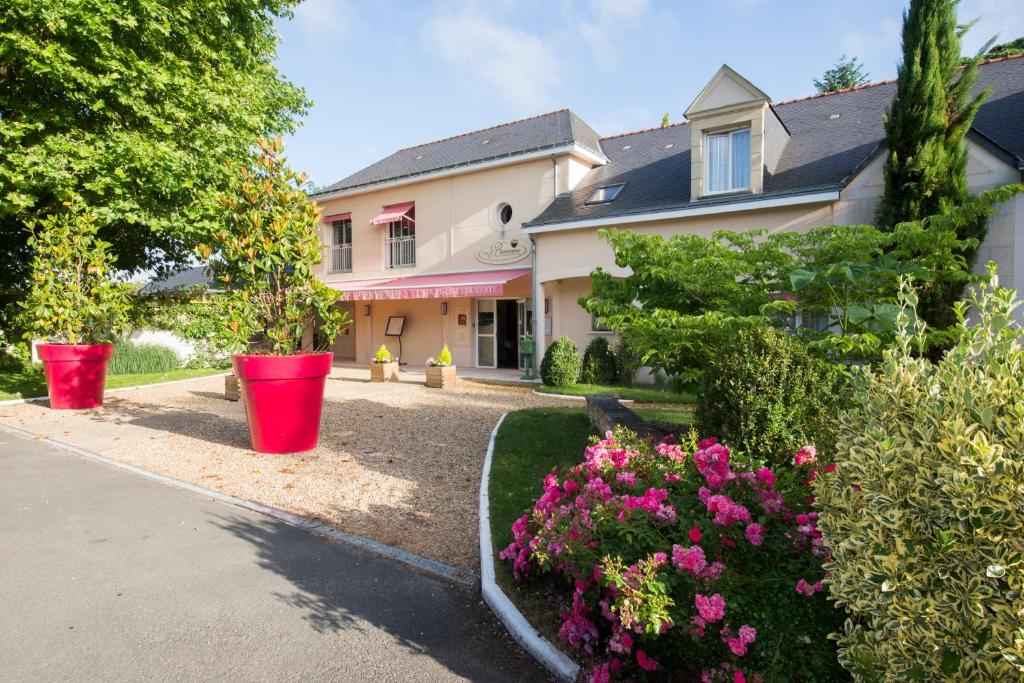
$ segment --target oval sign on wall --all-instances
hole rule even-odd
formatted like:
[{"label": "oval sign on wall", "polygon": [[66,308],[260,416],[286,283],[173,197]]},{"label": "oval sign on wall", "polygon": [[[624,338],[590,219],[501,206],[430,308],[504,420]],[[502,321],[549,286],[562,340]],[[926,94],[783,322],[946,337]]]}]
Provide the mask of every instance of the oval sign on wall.
[{"label": "oval sign on wall", "polygon": [[480,262],[491,264],[506,264],[516,262],[526,258],[529,254],[529,247],[525,244],[517,240],[500,240],[493,243],[487,247],[478,251],[475,255]]}]

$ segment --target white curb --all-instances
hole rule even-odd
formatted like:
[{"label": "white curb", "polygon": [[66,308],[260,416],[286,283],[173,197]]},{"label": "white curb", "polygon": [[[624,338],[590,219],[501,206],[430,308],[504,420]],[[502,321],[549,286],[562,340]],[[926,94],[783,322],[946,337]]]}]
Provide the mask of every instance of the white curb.
[{"label": "white curb", "polygon": [[[105,389],[104,394],[124,391],[148,387],[154,387],[170,385],[214,377],[222,377],[231,373],[224,372],[222,373],[214,373],[176,380],[161,382]],[[39,397],[35,397],[5,400],[0,402],[0,406],[21,404],[29,402],[43,401],[48,400],[49,396],[43,396]]]},{"label": "white curb", "polygon": [[253,511],[294,527],[340,542],[355,546],[380,556],[396,560],[436,576],[467,586],[474,585],[477,577],[473,573],[360,536],[346,533],[328,524],[251,501],[237,498],[224,493],[185,482],[126,463],[23,429],[0,423],[0,429],[50,445],[88,459],[139,475],[166,485],[206,497],[221,503]]},{"label": "white curb", "polygon": [[484,463],[480,492],[479,518],[480,523],[481,583],[484,600],[517,642],[551,673],[560,680],[570,682],[577,680],[580,667],[545,638],[531,625],[496,583],[489,515],[489,477],[496,436],[507,414],[500,417],[492,432]]},{"label": "white curb", "polygon": [[[562,399],[580,401],[585,401],[588,396],[582,396],[544,392],[539,391],[533,388],[532,393],[539,396],[555,399]],[[618,399],[620,403],[633,403],[636,401],[632,399]]]}]

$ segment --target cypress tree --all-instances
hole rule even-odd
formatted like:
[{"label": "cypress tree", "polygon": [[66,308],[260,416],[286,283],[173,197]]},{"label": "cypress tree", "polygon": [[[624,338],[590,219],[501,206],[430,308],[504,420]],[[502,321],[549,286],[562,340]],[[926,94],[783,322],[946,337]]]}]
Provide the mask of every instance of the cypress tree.
[{"label": "cypress tree", "polygon": [[[958,0],[911,0],[909,9],[904,12],[902,35],[903,59],[898,68],[897,92],[886,116],[884,124],[889,150],[884,169],[885,189],[878,211],[878,224],[890,229],[899,223],[945,212],[967,199],[966,154],[963,140],[988,92],[971,95],[981,54],[961,64],[960,39],[970,26],[958,26],[956,14]],[[984,227],[983,223],[963,227],[961,237],[980,237]]]}]

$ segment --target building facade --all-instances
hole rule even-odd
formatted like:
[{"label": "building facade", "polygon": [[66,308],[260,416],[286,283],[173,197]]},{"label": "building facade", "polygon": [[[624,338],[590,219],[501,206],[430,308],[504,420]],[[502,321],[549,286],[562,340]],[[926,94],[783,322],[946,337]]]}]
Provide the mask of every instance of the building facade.
[{"label": "building facade", "polygon": [[[522,368],[519,345],[524,335],[536,335],[539,356],[554,337],[566,334],[583,347],[595,336],[608,334],[576,301],[590,291],[589,274],[596,266],[624,275],[598,231],[606,227],[670,235],[685,233],[708,235],[719,229],[806,230],[815,226],[872,223],[882,190],[885,147],[882,117],[896,90],[893,81],[779,103],[725,65],[697,95],[681,124],[602,138],[569,109],[402,150],[314,195],[323,208],[321,278],[339,290],[339,304],[348,310],[355,324],[334,346],[338,359],[366,362],[381,343],[416,366],[448,343],[458,366]],[[978,87],[991,90],[968,137],[968,183],[972,192],[1021,181],[1024,162],[1024,55],[987,62],[980,68]],[[1024,290],[1024,197],[1016,197],[993,218],[976,260],[980,270],[989,259],[998,262],[1002,283]]]}]

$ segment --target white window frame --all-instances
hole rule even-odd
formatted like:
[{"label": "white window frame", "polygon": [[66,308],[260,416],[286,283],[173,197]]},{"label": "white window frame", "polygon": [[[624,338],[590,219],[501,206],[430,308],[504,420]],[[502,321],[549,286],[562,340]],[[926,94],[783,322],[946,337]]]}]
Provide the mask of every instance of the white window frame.
[{"label": "white window frame", "polygon": [[[349,218],[338,221],[333,221],[329,224],[330,228],[330,258],[328,262],[328,273],[352,273],[351,259],[352,239],[352,222]],[[347,232],[348,242],[339,242],[337,239],[340,227],[343,232]],[[338,253],[347,249],[347,255]],[[340,267],[334,266],[340,262]]]},{"label": "white window frame", "polygon": [[[715,195],[747,191],[751,190],[751,184],[753,176],[753,167],[748,170],[748,184],[743,187],[732,187],[732,167],[734,136],[742,132],[751,132],[751,126],[744,126],[730,130],[708,131],[704,133],[704,158],[703,162],[704,172],[705,195]],[[710,191],[711,169],[711,159],[709,139],[718,136],[727,136],[728,142],[728,147],[726,155],[727,169],[726,175],[728,184],[726,189]],[[752,162],[748,158],[748,165]]]}]

